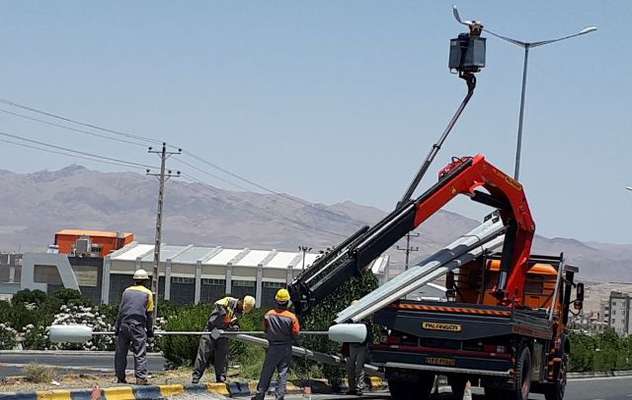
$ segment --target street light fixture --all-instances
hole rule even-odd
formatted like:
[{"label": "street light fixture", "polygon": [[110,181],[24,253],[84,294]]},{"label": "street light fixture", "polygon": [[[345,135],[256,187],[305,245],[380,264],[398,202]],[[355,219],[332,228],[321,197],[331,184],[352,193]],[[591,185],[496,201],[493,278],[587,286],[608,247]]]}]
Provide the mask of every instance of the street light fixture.
[{"label": "street light fixture", "polygon": [[632,191],[632,186],[626,186],[625,189],[629,191]]},{"label": "street light fixture", "polygon": [[[596,31],[597,27],[593,26],[589,26],[576,33],[571,34],[557,38],[548,40],[533,42],[526,42],[504,36],[491,31],[485,27],[483,30],[496,37],[520,47],[524,48],[524,57],[522,83],[518,130],[515,163],[514,179],[518,180],[519,176],[521,152],[523,125],[524,110],[526,87],[527,72],[529,49],[561,41],[590,33]],[[469,26],[474,21],[463,21],[460,16],[457,7],[453,5],[453,14],[456,20],[463,25]]]}]

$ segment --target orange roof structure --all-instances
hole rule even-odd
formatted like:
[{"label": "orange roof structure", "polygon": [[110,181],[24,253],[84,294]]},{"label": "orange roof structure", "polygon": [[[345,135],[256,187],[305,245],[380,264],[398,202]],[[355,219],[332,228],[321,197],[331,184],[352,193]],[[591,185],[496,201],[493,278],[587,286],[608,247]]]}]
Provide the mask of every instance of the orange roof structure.
[{"label": "orange roof structure", "polygon": [[71,229],[63,229],[55,233],[61,235],[85,236],[96,237],[108,237],[112,238],[121,237],[127,237],[133,235],[133,233],[127,232],[121,232],[103,231],[93,230]]}]

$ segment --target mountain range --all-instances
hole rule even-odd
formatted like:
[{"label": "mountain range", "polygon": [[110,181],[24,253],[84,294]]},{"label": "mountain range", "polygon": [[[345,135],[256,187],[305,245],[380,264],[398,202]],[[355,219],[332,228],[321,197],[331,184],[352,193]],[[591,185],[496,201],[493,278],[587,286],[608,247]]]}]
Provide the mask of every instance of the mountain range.
[{"label": "mountain range", "polygon": [[[385,215],[385,211],[348,201],[332,204],[312,203],[287,194],[267,194],[226,190],[208,185],[171,179],[167,186],[164,214],[163,241],[168,244],[189,244],[286,250],[295,250],[299,244],[321,249],[334,245],[362,226],[372,224]],[[78,228],[133,232],[139,242],[152,243],[154,236],[157,183],[155,179],[133,172],[98,172],[76,164],[62,169],[22,174],[0,170],[0,250],[22,251],[43,250],[53,241],[54,233],[63,228]],[[548,238],[537,236],[534,251],[546,254],[558,254],[564,250],[571,262],[581,267],[581,276],[594,281],[632,281],[632,245],[584,242],[569,238]],[[413,241],[419,250],[411,256],[413,261],[436,250],[479,223],[474,220],[446,210],[436,214],[419,229],[420,236]],[[402,266],[404,253],[393,248],[388,251],[392,258],[393,269]]]}]

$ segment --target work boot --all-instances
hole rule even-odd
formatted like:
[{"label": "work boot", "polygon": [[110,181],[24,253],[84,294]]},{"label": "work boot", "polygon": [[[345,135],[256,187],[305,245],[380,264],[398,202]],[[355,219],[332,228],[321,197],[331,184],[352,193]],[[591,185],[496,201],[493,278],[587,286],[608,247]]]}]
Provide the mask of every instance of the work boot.
[{"label": "work boot", "polygon": [[119,384],[126,384],[128,383],[126,379],[122,378],[124,379],[117,378],[117,379],[116,383]]},{"label": "work boot", "polygon": [[218,383],[222,383],[226,382],[226,376],[224,375],[218,375],[220,376],[216,376],[216,382]]},{"label": "work boot", "polygon": [[149,383],[147,379],[145,378],[137,378],[136,381],[136,385],[149,385]]}]

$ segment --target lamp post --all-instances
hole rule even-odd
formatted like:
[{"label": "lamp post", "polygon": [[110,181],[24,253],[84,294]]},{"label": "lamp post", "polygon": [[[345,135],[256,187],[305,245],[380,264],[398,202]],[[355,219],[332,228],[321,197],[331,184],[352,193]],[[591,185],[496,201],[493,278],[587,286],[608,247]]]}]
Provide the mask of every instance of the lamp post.
[{"label": "lamp post", "polygon": [[[557,38],[548,40],[533,42],[527,42],[518,40],[493,32],[486,28],[482,29],[494,36],[524,49],[524,55],[522,81],[521,95],[519,117],[515,163],[514,179],[519,180],[522,140],[524,112],[528,63],[529,49],[550,44],[594,32],[598,29],[594,26],[590,26],[585,28],[578,32]],[[457,8],[453,5],[453,15],[458,22],[464,25],[469,25],[470,21],[462,21]]]},{"label": "lamp post", "polygon": [[312,248],[307,246],[302,246],[302,245],[297,247],[300,252],[302,252],[302,269],[304,272],[305,266],[305,259],[306,253],[312,250]]}]

